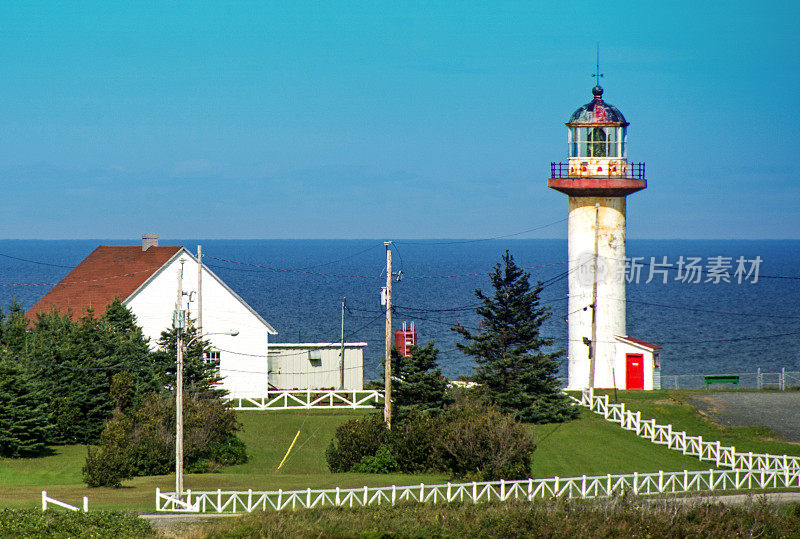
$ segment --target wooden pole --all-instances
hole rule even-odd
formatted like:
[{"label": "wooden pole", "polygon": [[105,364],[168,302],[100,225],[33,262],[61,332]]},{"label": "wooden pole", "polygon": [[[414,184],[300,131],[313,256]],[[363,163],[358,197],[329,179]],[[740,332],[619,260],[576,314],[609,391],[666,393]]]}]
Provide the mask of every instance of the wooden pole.
[{"label": "wooden pole", "polygon": [[183,326],[182,299],[183,295],[182,280],[184,260],[181,260],[178,270],[178,280],[175,324],[176,336],[176,353],[177,357],[176,372],[176,441],[175,452],[176,494],[179,498],[183,490]]},{"label": "wooden pole", "polygon": [[202,334],[203,321],[202,317],[203,313],[202,292],[202,250],[201,245],[197,245],[197,252],[198,272],[197,281],[197,330],[198,334]]},{"label": "wooden pole", "polygon": [[391,430],[391,357],[392,309],[391,297],[392,291],[392,271],[391,242],[384,242],[386,249],[386,316],[385,339],[385,399],[384,418],[387,428]]},{"label": "wooden pole", "polygon": [[340,389],[345,390],[345,359],[344,336],[344,318],[345,312],[346,298],[342,298],[341,315],[341,337],[340,360]]},{"label": "wooden pole", "polygon": [[593,271],[592,300],[592,318],[590,358],[590,377],[589,384],[591,388],[595,388],[595,377],[597,350],[597,313],[598,263],[599,222],[599,204],[595,204],[595,219],[594,242]]}]

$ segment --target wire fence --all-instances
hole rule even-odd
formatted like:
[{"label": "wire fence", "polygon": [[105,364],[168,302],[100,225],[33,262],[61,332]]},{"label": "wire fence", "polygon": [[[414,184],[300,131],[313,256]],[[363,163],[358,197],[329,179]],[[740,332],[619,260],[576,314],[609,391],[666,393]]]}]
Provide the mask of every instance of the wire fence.
[{"label": "wire fence", "polygon": [[800,371],[788,371],[784,368],[779,372],[764,372],[759,368],[756,372],[738,373],[668,375],[661,374],[661,389],[707,389],[713,387],[750,389],[771,389],[784,391],[800,389]]}]

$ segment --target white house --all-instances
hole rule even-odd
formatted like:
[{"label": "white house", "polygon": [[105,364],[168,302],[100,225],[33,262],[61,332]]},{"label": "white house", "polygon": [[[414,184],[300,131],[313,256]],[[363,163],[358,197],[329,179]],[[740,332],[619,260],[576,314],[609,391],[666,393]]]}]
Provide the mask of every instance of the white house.
[{"label": "white house", "polygon": [[[183,306],[191,319],[198,321],[198,305],[202,302],[202,333],[211,346],[214,357],[220,360],[221,387],[229,391],[230,396],[244,398],[264,396],[270,387],[307,388],[301,384],[313,380],[307,377],[289,379],[288,375],[279,379],[288,386],[277,385],[269,378],[270,336],[278,332],[207,267],[203,265],[200,291],[202,298],[198,296],[198,259],[183,247],[159,247],[157,235],[145,233],[141,246],[99,246],[28,311],[27,316],[33,319],[39,313],[56,309],[78,319],[90,306],[99,315],[114,298],[119,298],[133,313],[153,348],[163,331],[172,325],[178,289],[178,273],[182,271]],[[362,389],[360,344],[348,346],[347,360],[359,366],[347,379],[346,389]],[[308,363],[308,358],[297,357],[280,360],[284,372],[302,371]],[[235,336],[230,335],[232,329],[239,333]],[[289,364],[292,358],[298,365]]]}]

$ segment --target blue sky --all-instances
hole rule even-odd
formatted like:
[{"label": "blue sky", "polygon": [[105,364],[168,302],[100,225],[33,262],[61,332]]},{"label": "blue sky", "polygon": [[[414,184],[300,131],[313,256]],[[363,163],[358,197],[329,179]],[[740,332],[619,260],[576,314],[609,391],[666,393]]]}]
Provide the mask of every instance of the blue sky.
[{"label": "blue sky", "polygon": [[[629,238],[800,238],[797,131],[800,70],[799,6],[793,2],[474,2],[196,2],[160,2],[0,3],[0,176],[5,192],[0,201],[0,238],[134,238],[143,232],[157,232],[167,238],[474,238],[514,233],[566,218],[566,196],[546,188],[550,162],[566,159],[566,121],[573,110],[591,99],[596,43],[600,44],[605,99],[622,110],[629,122],[629,160],[647,162],[649,189],[628,198]],[[563,223],[520,237],[565,237]]]}]

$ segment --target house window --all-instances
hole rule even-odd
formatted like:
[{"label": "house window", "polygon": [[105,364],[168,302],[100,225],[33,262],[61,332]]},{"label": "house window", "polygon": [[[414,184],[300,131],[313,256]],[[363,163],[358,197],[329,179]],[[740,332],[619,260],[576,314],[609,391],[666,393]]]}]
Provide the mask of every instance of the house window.
[{"label": "house window", "polygon": [[[207,363],[215,363],[213,374],[215,378],[221,378],[220,366],[221,362],[221,351],[206,351],[205,354],[205,359]],[[221,381],[217,381],[219,382],[214,383],[221,383]]]},{"label": "house window", "polygon": [[322,367],[322,352],[319,348],[314,350],[308,350],[308,358],[310,363],[312,367]]}]

